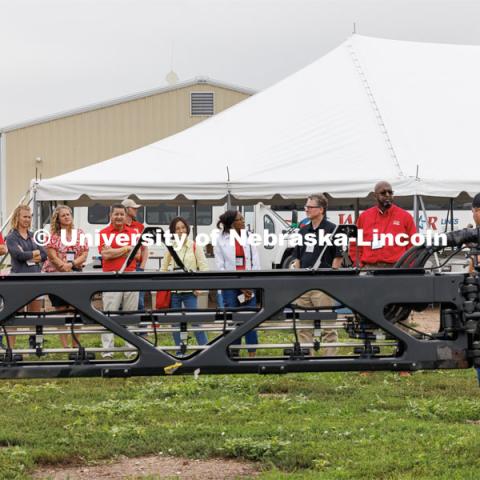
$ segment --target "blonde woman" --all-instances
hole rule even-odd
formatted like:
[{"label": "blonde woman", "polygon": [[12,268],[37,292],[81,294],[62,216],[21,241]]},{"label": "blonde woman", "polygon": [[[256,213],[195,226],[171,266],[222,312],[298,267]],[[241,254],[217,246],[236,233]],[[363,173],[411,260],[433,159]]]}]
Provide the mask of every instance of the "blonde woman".
[{"label": "blonde woman", "polygon": [[[44,249],[35,242],[33,234],[30,230],[32,221],[32,211],[28,205],[20,205],[15,208],[12,216],[11,225],[11,229],[5,240],[9,252],[11,257],[11,273],[40,273],[41,269],[41,263],[46,260],[47,255]],[[41,300],[38,299],[31,302],[27,305],[27,311],[36,312],[41,311]],[[16,336],[8,337],[9,348],[13,348],[15,344]]]},{"label": "blonde woman", "polygon": [[42,246],[37,245],[34,239],[33,234],[30,230],[32,221],[32,211],[28,205],[20,205],[15,208],[12,216],[11,225],[11,229],[6,238],[7,247],[11,257],[12,266],[11,273],[39,273],[41,270],[41,263],[46,260],[47,256],[45,251]]},{"label": "blonde woman", "polygon": [[[188,270],[197,271],[207,271],[208,267],[203,249],[196,246],[195,242],[189,239],[190,227],[187,221],[182,217],[176,217],[170,223],[169,230],[171,234],[176,234],[179,238],[183,240],[183,244],[175,244],[174,247],[180,259]],[[197,298],[200,292],[197,290],[191,291],[172,291],[171,296],[171,308],[178,309],[184,307],[190,309],[197,309]],[[164,271],[180,269],[173,259],[168,250],[163,258],[160,270]],[[206,333],[202,331],[195,331],[195,336],[199,345],[204,345],[208,343],[208,339]],[[179,332],[174,332],[173,337],[176,345],[179,346],[181,341]]]},{"label": "blonde woman", "polygon": [[[58,205],[54,211],[51,218],[50,240],[46,246],[48,258],[42,267],[42,272],[64,272],[81,271],[87,258],[88,252],[88,244],[80,242],[83,231],[80,229],[76,229],[76,241],[74,245],[66,245],[62,242],[62,232],[65,239],[70,244],[72,239],[72,231],[74,228],[72,211],[71,208],[65,205]],[[48,294],[52,305],[57,311],[64,311],[71,306],[60,298],[52,294]],[[60,339],[63,347],[68,348],[68,334],[60,334]],[[72,339],[74,346],[78,345]]]}]

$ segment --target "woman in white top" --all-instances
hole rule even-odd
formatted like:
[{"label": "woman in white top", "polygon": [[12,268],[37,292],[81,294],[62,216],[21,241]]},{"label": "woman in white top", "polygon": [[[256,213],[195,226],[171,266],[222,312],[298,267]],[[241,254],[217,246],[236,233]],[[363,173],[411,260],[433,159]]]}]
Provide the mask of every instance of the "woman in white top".
[{"label": "woman in white top", "polygon": [[[219,270],[233,271],[256,270],[260,270],[260,265],[259,258],[256,246],[248,244],[243,245],[235,239],[231,242],[231,232],[234,231],[239,235],[245,230],[245,221],[243,216],[239,211],[233,210],[229,210],[221,215],[217,224],[217,228],[222,228],[222,233],[217,240],[215,248],[215,255],[216,265]],[[252,307],[256,307],[256,300],[255,291],[248,289],[231,289],[222,291],[225,308]],[[249,345],[258,344],[258,334],[255,330],[248,332],[245,336],[245,342]],[[255,356],[255,349],[249,349],[249,356]]]}]

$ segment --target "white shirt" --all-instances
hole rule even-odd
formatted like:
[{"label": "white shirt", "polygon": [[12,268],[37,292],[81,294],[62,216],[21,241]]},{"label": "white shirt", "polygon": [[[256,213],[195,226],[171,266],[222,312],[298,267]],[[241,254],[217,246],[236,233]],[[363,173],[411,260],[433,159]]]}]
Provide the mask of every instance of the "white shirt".
[{"label": "white shirt", "polygon": [[[230,233],[222,234],[217,238],[217,242],[214,248],[215,258],[217,269],[219,270],[236,271],[236,262],[235,243],[232,238],[232,243],[230,243]],[[260,270],[261,268],[257,249],[255,245],[251,245],[248,243],[245,245],[241,245],[244,247],[245,263],[245,270]]]}]

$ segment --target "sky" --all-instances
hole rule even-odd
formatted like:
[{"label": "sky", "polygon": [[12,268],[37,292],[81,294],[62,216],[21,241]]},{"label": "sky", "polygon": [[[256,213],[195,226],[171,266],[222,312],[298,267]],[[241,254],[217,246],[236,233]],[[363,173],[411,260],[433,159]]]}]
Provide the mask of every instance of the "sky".
[{"label": "sky", "polygon": [[0,0],[0,128],[9,125],[166,85],[165,75],[173,68],[182,82],[198,76],[206,76],[219,81],[257,90],[262,90],[319,58],[340,44],[352,34],[355,25],[357,34],[409,41],[467,44],[480,44],[480,2],[476,0]]}]

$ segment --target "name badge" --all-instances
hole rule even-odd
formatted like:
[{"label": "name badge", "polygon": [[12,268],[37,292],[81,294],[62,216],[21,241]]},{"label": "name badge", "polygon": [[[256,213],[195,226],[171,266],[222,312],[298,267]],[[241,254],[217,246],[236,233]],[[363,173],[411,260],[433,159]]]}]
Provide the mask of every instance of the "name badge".
[{"label": "name badge", "polygon": [[236,260],[236,267],[243,267],[245,263],[245,259],[242,255],[242,257],[238,257],[237,255]]},{"label": "name badge", "polygon": [[373,250],[380,249],[384,247],[384,243],[383,240],[378,239],[374,241],[372,241],[371,249]]},{"label": "name badge", "polygon": [[314,249],[315,245],[313,244],[307,244],[306,247],[306,253],[313,253],[314,251]]},{"label": "name badge", "polygon": [[67,251],[66,254],[66,261],[69,262],[73,262],[75,258],[75,252],[73,251]]}]

